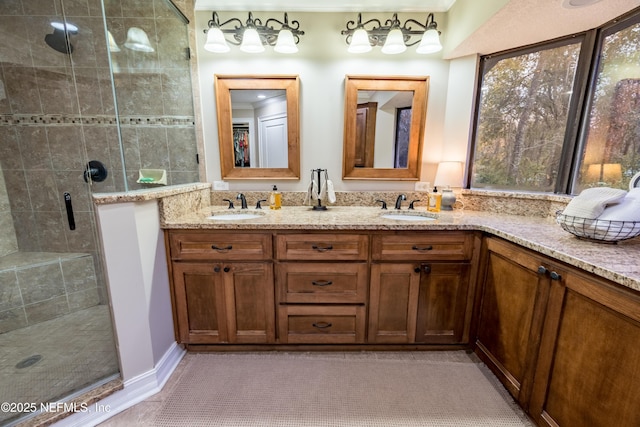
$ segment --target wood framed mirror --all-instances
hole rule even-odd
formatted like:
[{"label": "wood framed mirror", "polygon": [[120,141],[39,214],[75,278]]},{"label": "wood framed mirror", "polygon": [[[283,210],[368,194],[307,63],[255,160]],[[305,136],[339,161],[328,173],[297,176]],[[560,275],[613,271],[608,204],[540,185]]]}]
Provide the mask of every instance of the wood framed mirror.
[{"label": "wood framed mirror", "polygon": [[345,79],[345,112],[343,154],[343,179],[416,180],[420,178],[429,78],[425,76],[353,76],[347,75]]},{"label": "wood framed mirror", "polygon": [[214,75],[220,157],[222,179],[300,179],[299,89],[299,76],[277,75]]}]

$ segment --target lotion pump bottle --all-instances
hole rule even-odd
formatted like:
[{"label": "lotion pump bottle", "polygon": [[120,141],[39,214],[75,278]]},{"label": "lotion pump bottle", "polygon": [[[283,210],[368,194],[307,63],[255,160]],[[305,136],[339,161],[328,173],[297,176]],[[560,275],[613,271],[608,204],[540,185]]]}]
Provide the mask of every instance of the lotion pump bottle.
[{"label": "lotion pump bottle", "polygon": [[430,212],[438,212],[441,210],[442,194],[438,193],[437,187],[434,187],[434,190],[428,196],[428,203],[427,210]]},{"label": "lotion pump bottle", "polygon": [[269,201],[269,205],[270,209],[272,209],[276,210],[281,208],[282,200],[282,194],[277,190],[277,186],[273,184],[273,189],[271,193],[270,194]]}]

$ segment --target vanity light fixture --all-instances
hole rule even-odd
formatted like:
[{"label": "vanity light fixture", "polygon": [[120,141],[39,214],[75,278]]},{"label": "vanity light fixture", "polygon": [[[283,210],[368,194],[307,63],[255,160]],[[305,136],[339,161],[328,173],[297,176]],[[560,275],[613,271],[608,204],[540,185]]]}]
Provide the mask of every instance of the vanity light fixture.
[{"label": "vanity light fixture", "polygon": [[[382,46],[381,51],[386,54],[396,54],[404,52],[408,46],[413,46],[419,43],[416,52],[422,54],[439,52],[442,48],[439,38],[440,32],[437,28],[433,13],[429,13],[425,25],[413,19],[406,20],[403,24],[398,20],[397,13],[394,13],[392,18],[385,21],[384,26],[379,19],[371,19],[362,23],[362,14],[358,13],[357,21],[348,21],[345,29],[340,32],[346,36],[346,42],[349,46],[348,51],[352,53],[362,53],[370,51],[373,46]],[[412,36],[422,36],[420,40],[412,40]],[[412,29],[413,23],[420,29]]]},{"label": "vanity light fixture", "polygon": [[[294,20],[289,25],[288,14],[284,12],[284,23],[274,18],[268,18],[263,25],[261,20],[253,17],[253,13],[248,11],[248,18],[244,24],[239,18],[232,18],[220,24],[217,12],[212,12],[212,19],[208,21],[208,28],[203,31],[208,35],[204,47],[204,49],[214,53],[222,53],[230,51],[229,43],[240,46],[241,51],[251,53],[259,53],[265,50],[265,45],[274,46],[275,51],[281,53],[294,53],[298,51],[297,44],[304,33],[300,28],[299,22]],[[222,28],[229,24],[233,25],[233,28]],[[225,35],[232,35],[228,40]]]}]

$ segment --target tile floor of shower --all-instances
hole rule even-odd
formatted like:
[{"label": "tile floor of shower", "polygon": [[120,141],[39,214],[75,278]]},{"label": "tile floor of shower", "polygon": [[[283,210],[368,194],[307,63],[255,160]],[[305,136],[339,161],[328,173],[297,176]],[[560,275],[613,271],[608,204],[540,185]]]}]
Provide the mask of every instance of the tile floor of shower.
[{"label": "tile floor of shower", "polygon": [[[113,378],[119,371],[118,361],[115,347],[111,320],[108,305],[97,305],[50,320],[20,329],[0,334],[0,402],[46,403],[55,402],[74,392]],[[36,363],[22,369],[16,366],[22,361],[38,354],[42,358]],[[0,425],[4,425],[21,414],[0,412]]]}]

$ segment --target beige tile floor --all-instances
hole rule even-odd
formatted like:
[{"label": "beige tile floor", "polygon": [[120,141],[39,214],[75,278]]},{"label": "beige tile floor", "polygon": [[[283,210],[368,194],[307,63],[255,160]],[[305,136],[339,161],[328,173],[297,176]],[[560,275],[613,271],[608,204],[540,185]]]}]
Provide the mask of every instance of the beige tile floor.
[{"label": "beige tile floor", "polygon": [[[61,398],[119,373],[118,361],[109,310],[106,305],[99,305],[25,328],[0,334],[0,402],[55,402]],[[15,366],[22,360],[33,355],[41,355],[42,359],[38,363],[20,370]],[[0,426],[14,418],[16,414],[0,412]]]}]

